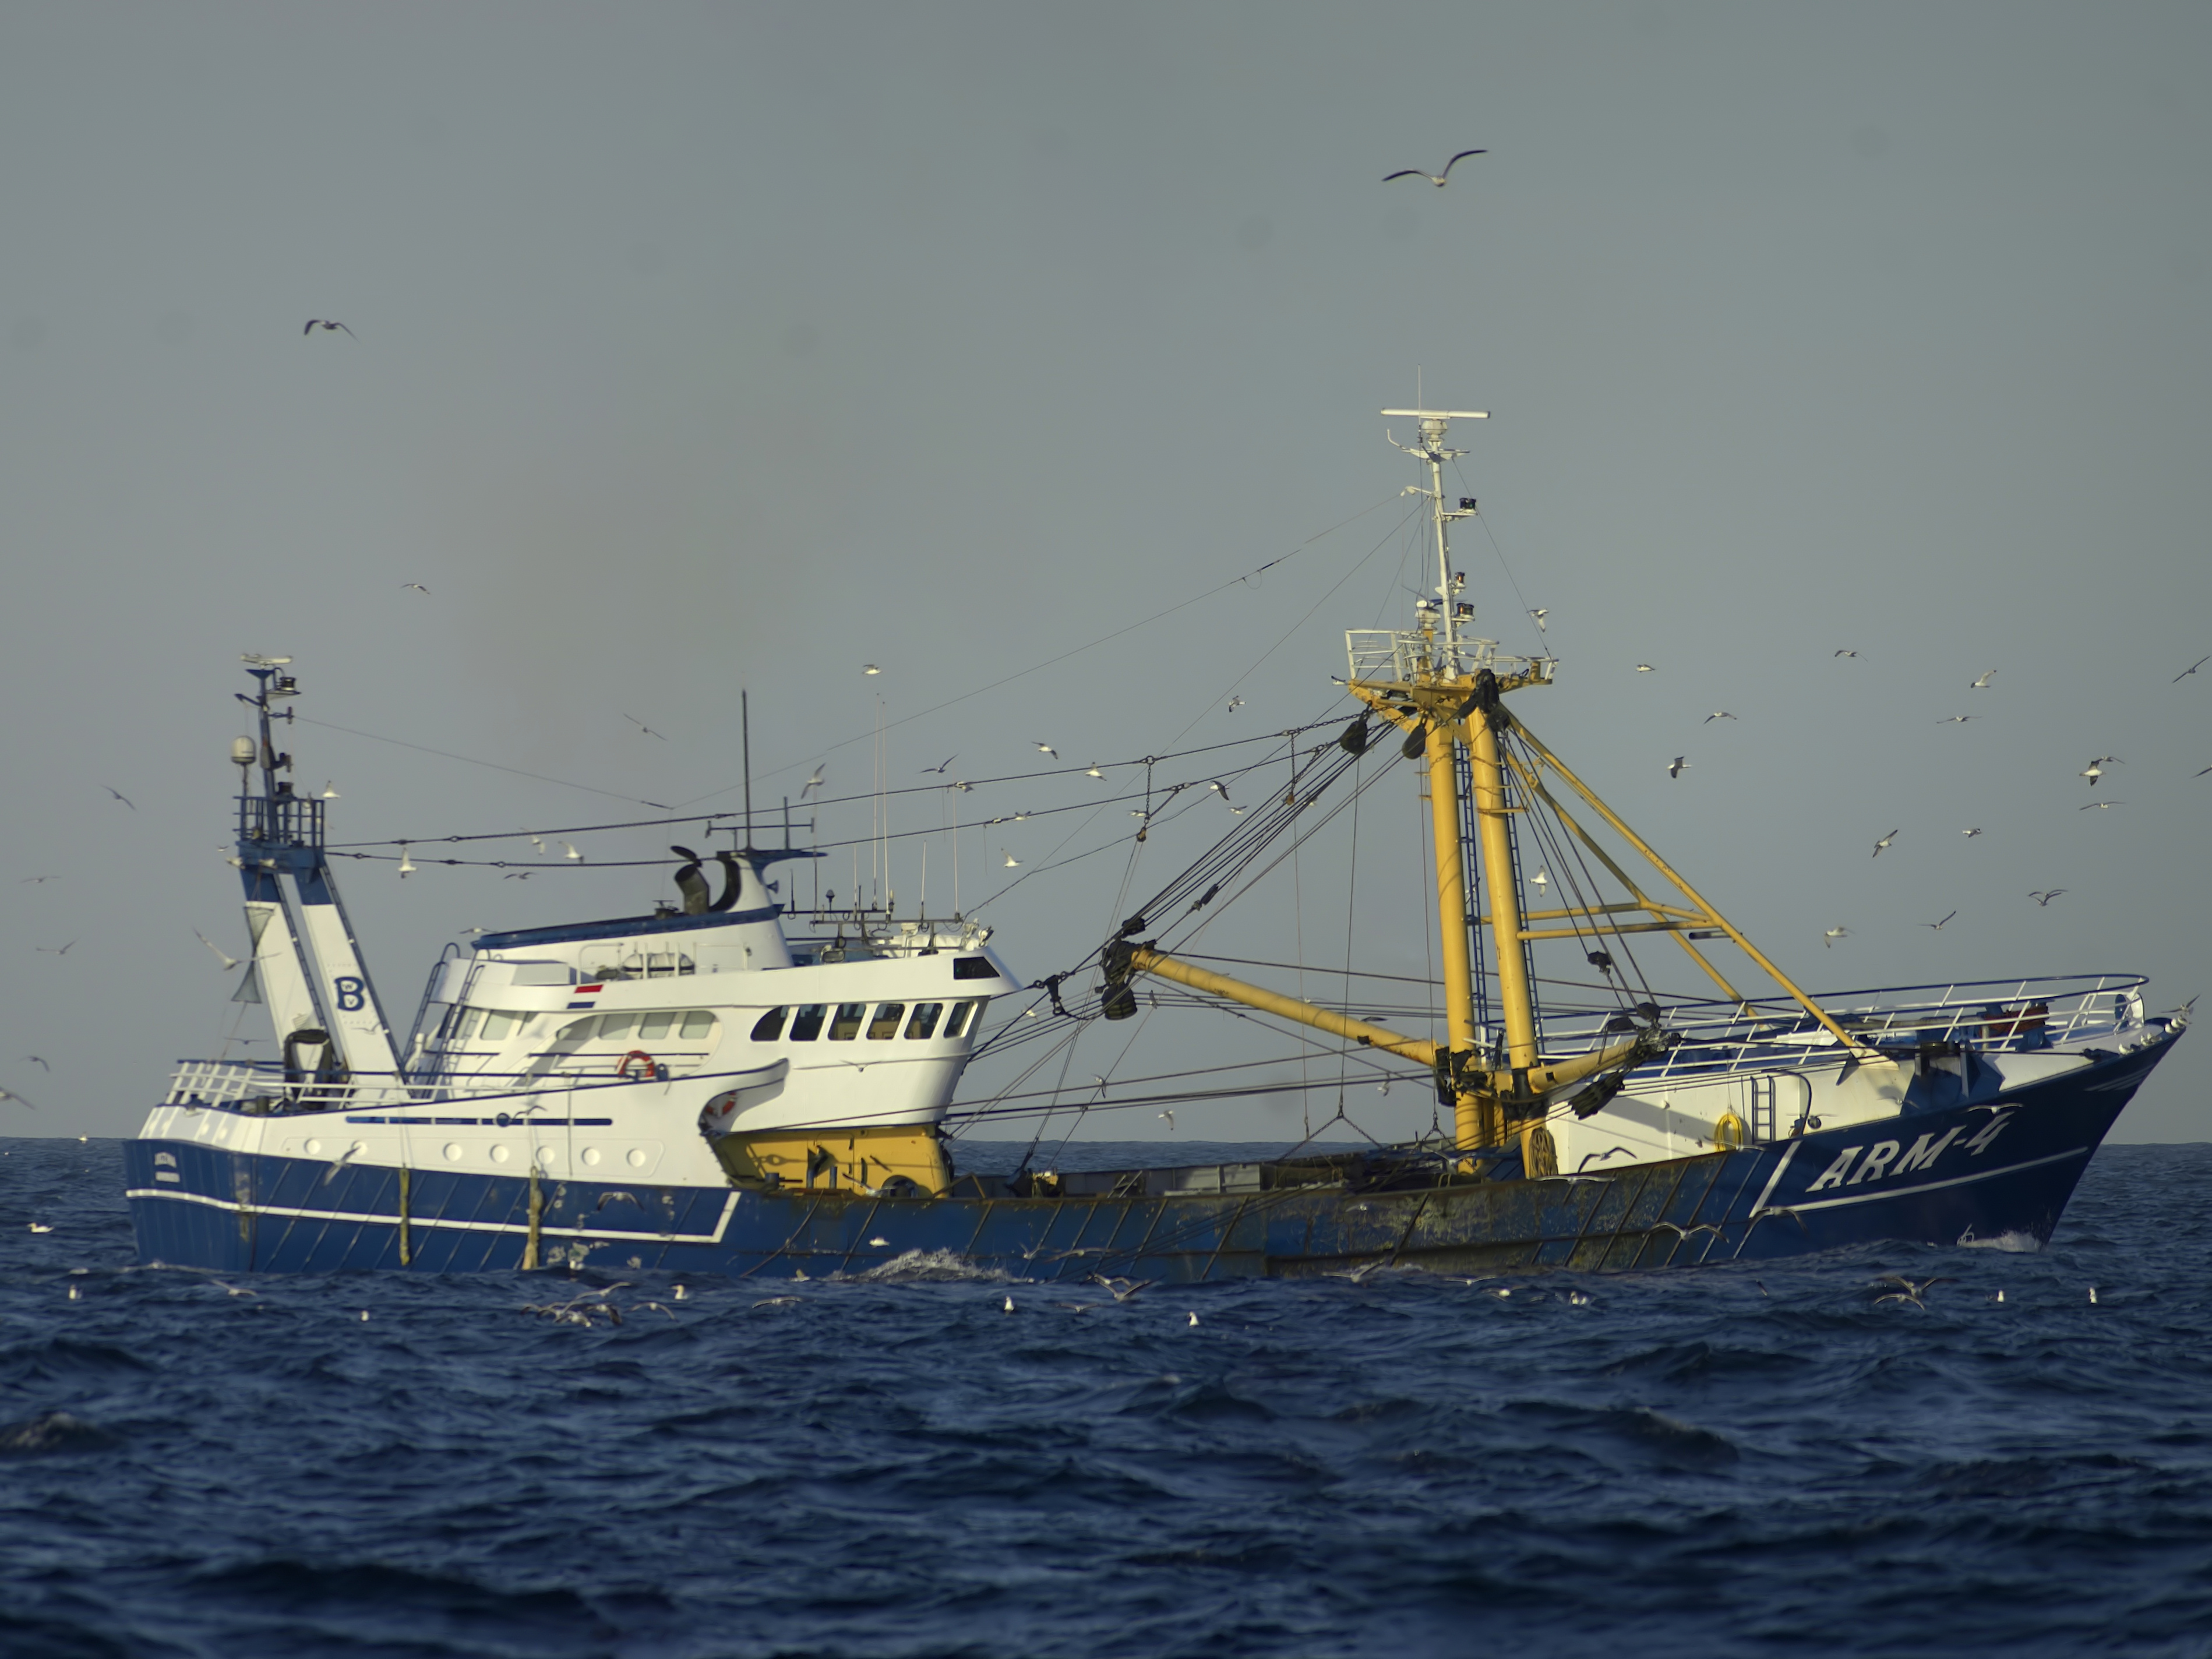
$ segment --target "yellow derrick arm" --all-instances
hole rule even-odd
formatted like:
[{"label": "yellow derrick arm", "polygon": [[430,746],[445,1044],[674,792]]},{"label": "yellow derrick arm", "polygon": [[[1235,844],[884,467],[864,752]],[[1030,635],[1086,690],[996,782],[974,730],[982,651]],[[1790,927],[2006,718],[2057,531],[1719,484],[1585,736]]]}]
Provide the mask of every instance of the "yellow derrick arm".
[{"label": "yellow derrick arm", "polygon": [[[1532,750],[1595,812],[1632,846],[1773,980],[1787,994],[1847,1048],[1856,1052],[1865,1046],[1850,1036],[1822,1008],[1801,989],[1653,850],[1516,718],[1511,723]],[[1692,949],[1692,954],[1703,963],[1702,954]]]},{"label": "yellow derrick arm", "polygon": [[[1601,907],[1607,913],[1639,908],[1654,915],[1695,921],[1702,925],[1724,926],[1723,922],[1702,908],[1694,912],[1653,902],[1607,852],[1543,786],[1540,777],[1515,757],[1512,767],[1532,793],[1543,801],[1571,834],[1595,855],[1635,898],[1634,905]],[[1689,939],[1674,930],[1674,940],[1727,997],[1744,1008],[1752,1005]]]},{"label": "yellow derrick arm", "polygon": [[[1318,1029],[1434,1069],[1438,1046],[1429,1041],[1410,1037],[1325,1008],[1180,961],[1146,945],[1129,945],[1125,965],[1109,965],[1109,981],[1127,972],[1143,972],[1299,1024]],[[1547,1093],[1632,1062],[1654,1052],[1648,1039],[1636,1039],[1582,1056],[1526,1068],[1526,1090],[1531,1095]],[[1516,1095],[1514,1070],[1491,1072],[1469,1068],[1463,1075],[1462,1085],[1492,1094]]]}]

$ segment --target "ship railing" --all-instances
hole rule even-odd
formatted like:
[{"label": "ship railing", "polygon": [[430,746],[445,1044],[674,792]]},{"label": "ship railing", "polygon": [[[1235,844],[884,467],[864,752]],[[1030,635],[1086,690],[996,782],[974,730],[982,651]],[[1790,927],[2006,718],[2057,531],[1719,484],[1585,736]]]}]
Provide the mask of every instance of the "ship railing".
[{"label": "ship railing", "polygon": [[[1852,1038],[1890,1053],[1952,1047],[1983,1052],[2018,1052],[2126,1042],[2142,1034],[2146,1023],[2139,975],[2062,976],[1893,988],[1814,998]],[[1637,1071],[1638,1081],[1660,1081],[1729,1073],[1794,1069],[1840,1057],[1841,1044],[1795,1004],[1770,1000],[1747,1006],[1712,1000],[1678,1002],[1661,1009],[1661,1023],[1678,1041],[1666,1054]],[[1560,1054],[1595,1049],[1636,1026],[1636,1016],[1617,1013],[1547,1020],[1547,1049]]]},{"label": "ship railing", "polygon": [[281,1064],[272,1061],[186,1060],[179,1060],[163,1105],[253,1109],[269,1113],[319,1112],[444,1102],[468,1095],[549,1092],[573,1088],[574,1079],[550,1078],[543,1073],[471,1074],[465,1086],[451,1081],[419,1084],[390,1073],[356,1073],[342,1080],[289,1079]]},{"label": "ship railing", "polygon": [[1494,640],[1462,637],[1455,647],[1440,635],[1428,630],[1348,630],[1346,636],[1350,680],[1369,684],[1413,684],[1440,676],[1454,678],[1486,668],[1503,675],[1530,674],[1548,681],[1553,664],[1550,658],[1527,658],[1500,653]]}]

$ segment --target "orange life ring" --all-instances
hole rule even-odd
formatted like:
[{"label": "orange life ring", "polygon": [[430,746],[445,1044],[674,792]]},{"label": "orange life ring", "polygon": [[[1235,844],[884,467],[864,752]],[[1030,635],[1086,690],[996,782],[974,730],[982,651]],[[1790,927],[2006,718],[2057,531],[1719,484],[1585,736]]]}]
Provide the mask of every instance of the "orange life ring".
[{"label": "orange life ring", "polygon": [[654,1080],[658,1075],[658,1066],[653,1056],[643,1051],[635,1049],[628,1052],[617,1066],[617,1078],[628,1079],[632,1062],[641,1062],[644,1067],[643,1080]]}]

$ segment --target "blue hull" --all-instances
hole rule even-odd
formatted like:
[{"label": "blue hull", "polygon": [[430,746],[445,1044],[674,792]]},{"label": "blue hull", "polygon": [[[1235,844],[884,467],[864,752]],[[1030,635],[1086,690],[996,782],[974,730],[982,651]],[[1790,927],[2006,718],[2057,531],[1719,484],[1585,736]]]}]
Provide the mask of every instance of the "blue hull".
[{"label": "blue hull", "polygon": [[1271,1166],[1249,1166],[1252,1190],[1198,1194],[887,1198],[858,1193],[596,1183],[377,1168],[226,1152],[182,1141],[135,1139],[125,1150],[140,1261],[231,1272],[321,1272],[358,1267],[449,1273],[556,1266],[769,1277],[861,1273],[917,1252],[1041,1281],[1109,1273],[1171,1282],[1335,1273],[1380,1262],[1454,1272],[1664,1267],[1796,1255],[1872,1240],[2047,1242],[2092,1153],[2178,1034],[1992,1101],[1813,1133],[1795,1139],[1587,1176],[1449,1181],[1409,1184],[1403,1162],[1348,1164],[1331,1184],[1269,1185]]}]

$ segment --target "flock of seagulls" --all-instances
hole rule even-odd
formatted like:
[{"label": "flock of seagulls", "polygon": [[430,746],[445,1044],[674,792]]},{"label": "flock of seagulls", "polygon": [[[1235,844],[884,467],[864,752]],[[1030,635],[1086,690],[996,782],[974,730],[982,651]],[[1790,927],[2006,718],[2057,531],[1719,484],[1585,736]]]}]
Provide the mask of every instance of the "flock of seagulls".
[{"label": "flock of seagulls", "polygon": [[[2109,768],[2125,763],[2120,757],[2108,754],[2095,756],[2078,775],[2094,791]],[[1968,690],[1990,690],[1999,671],[1994,668],[1983,672],[1966,684]],[[1677,780],[1692,766],[1685,756],[1676,755],[1663,768],[1669,778]],[[2082,803],[2076,811],[2106,811],[2127,804],[2107,797]],[[1901,830],[1894,828],[1875,842],[1871,856],[1877,858],[1893,845]],[[2172,683],[2178,684],[2212,663],[2212,656],[2205,656],[2175,675]],[[2067,890],[2056,888],[2033,891],[2028,896],[2043,908]],[[1832,948],[1836,940],[1850,937],[1850,929],[1839,927],[1825,931],[1824,945]],[[1962,713],[1943,718],[1938,724],[1961,724],[1984,717],[1977,713]],[[1701,724],[1737,720],[1738,716],[1725,709],[1717,709],[1705,716]],[[1955,908],[1940,921],[1919,923],[1938,933],[1960,913]],[[1831,659],[1857,659],[1860,652],[1852,647],[1837,647]],[[1984,830],[1978,825],[1962,828],[1960,836],[1970,839],[1981,836]],[[1641,675],[1656,672],[1653,664],[1637,663],[1632,671]],[[2198,778],[2212,775],[2212,765],[2196,773]],[[1532,610],[1529,614],[1540,623],[1545,613]]]}]

